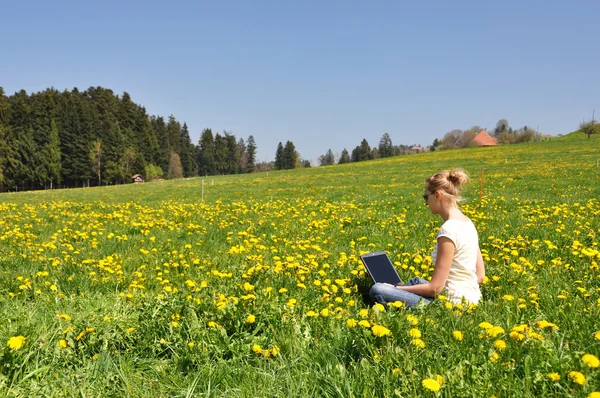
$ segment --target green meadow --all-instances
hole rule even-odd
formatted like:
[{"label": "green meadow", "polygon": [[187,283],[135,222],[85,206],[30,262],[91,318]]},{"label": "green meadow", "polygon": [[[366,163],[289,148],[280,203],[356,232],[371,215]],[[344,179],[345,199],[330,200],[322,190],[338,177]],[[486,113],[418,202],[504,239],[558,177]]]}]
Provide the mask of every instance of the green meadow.
[{"label": "green meadow", "polygon": [[[600,137],[572,134],[545,142],[416,154],[367,162],[275,172],[160,181],[144,184],[2,194],[0,200],[0,392],[2,396],[94,397],[255,397],[260,396],[389,397],[402,396],[487,397],[587,396],[600,390],[600,236]],[[480,306],[453,305],[440,296],[431,305],[409,310],[401,307],[384,310],[368,302],[369,281],[358,256],[373,251],[386,250],[404,281],[415,276],[430,278],[433,268],[430,255],[441,220],[430,214],[422,199],[424,180],[436,171],[462,166],[471,177],[461,207],[478,228],[487,273]]]}]

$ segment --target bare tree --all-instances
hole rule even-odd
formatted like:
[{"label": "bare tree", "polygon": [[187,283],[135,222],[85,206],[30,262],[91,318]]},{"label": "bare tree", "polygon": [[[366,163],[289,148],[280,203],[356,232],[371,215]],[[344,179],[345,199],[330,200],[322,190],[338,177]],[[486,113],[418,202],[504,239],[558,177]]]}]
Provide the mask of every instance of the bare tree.
[{"label": "bare tree", "polygon": [[588,139],[589,137],[590,139],[592,134],[597,134],[600,130],[600,123],[594,123],[596,122],[592,119],[591,121],[583,122],[580,124],[579,129],[582,132],[587,135]]},{"label": "bare tree", "polygon": [[177,153],[173,152],[171,152],[169,161],[168,172],[168,178],[171,179],[178,178],[182,178],[183,176],[183,170],[180,157]]}]

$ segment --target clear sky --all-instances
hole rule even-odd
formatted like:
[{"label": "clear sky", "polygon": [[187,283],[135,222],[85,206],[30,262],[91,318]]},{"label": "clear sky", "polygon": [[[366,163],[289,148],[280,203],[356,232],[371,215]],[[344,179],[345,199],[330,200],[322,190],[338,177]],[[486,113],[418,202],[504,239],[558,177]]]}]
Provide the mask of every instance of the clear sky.
[{"label": "clear sky", "polygon": [[113,89],[118,95],[127,91],[135,102],[144,105],[150,114],[171,115],[188,124],[193,141],[197,143],[201,130],[209,126],[214,132],[227,130],[244,139],[253,134],[258,146],[258,160],[273,160],[278,141],[292,140],[303,158],[314,160],[329,149],[336,153],[356,147],[364,137],[374,147],[385,132],[389,133],[394,144],[428,144],[453,129],[479,125],[492,129],[500,118],[506,118],[512,127],[530,126],[553,135],[574,131],[581,120],[591,118],[593,108],[600,117],[600,1],[350,1],[70,1],[0,1],[0,84],[9,96],[21,89],[35,93],[51,86],[59,90],[100,86]]}]

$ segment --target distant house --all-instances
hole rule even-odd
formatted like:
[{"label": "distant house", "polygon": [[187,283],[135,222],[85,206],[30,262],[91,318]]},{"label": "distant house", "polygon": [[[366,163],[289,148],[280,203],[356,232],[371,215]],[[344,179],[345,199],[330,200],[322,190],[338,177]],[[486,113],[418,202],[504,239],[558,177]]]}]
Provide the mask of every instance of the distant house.
[{"label": "distant house", "polygon": [[497,144],[496,139],[492,137],[488,134],[486,130],[482,130],[474,137],[473,142],[476,146],[496,146]]},{"label": "distant house", "polygon": [[427,151],[430,148],[424,148],[420,146],[414,146],[410,148],[410,152],[413,153],[419,153]]},{"label": "distant house", "polygon": [[139,174],[132,175],[133,183],[143,183],[144,181],[144,180],[143,176]]}]

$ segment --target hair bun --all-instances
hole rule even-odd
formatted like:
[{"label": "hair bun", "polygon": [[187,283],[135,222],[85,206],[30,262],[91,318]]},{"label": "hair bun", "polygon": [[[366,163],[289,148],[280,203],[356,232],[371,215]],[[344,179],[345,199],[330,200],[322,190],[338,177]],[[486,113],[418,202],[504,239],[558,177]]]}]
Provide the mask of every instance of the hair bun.
[{"label": "hair bun", "polygon": [[447,179],[454,185],[458,187],[460,187],[468,182],[469,178],[468,176],[463,169],[458,168],[449,172]]}]

